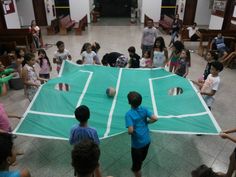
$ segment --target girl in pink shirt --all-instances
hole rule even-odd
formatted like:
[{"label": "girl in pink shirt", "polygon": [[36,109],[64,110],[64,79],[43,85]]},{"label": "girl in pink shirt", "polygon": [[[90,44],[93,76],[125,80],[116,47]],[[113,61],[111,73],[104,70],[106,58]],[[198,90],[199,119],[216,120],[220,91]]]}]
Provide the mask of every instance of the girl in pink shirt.
[{"label": "girl in pink shirt", "polygon": [[47,55],[45,51],[46,50],[41,49],[39,50],[38,51],[38,58],[39,56],[38,60],[40,67],[41,68],[39,72],[39,77],[42,78],[46,79],[50,79],[50,73],[52,69],[51,64]]}]

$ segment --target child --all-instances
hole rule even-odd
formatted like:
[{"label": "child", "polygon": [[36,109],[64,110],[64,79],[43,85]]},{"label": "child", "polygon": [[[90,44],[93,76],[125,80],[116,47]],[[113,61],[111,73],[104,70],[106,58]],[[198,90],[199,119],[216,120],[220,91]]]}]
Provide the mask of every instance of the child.
[{"label": "child", "polygon": [[222,63],[215,61],[216,62],[212,62],[211,67],[210,73],[207,78],[204,82],[205,83],[201,83],[194,81],[192,82],[200,87],[200,92],[209,109],[211,110],[211,107],[215,99],[214,96],[216,92],[218,89],[220,83],[220,79],[219,74],[223,69],[223,67]]},{"label": "child", "polygon": [[21,77],[22,67],[22,61],[23,63],[25,53],[23,49],[22,48],[20,49],[21,48],[16,48],[15,50],[16,60],[11,64],[13,65],[11,65],[13,69],[16,69],[14,70],[18,73],[19,77]]},{"label": "child", "polygon": [[181,20],[179,18],[179,14],[176,14],[171,26],[171,40],[169,46],[170,48],[171,44],[172,44],[174,43],[176,36],[178,39],[178,35],[182,25],[181,24]]},{"label": "child", "polygon": [[194,177],[222,177],[221,175],[223,174],[219,172],[217,173],[212,170],[212,168],[210,168],[203,164],[204,165],[201,165],[196,169],[191,172],[191,176]]},{"label": "child", "polygon": [[46,79],[49,79],[50,77],[50,72],[52,69],[51,64],[47,55],[45,51],[46,50],[41,49],[38,51],[38,55],[39,59],[38,57],[40,68],[41,68],[39,72],[39,77]]},{"label": "child", "polygon": [[145,53],[144,51],[144,56],[143,57],[140,61],[140,67],[145,68],[151,68],[152,66],[151,51],[146,51]]},{"label": "child", "polygon": [[96,64],[97,62],[97,57],[95,52],[93,50],[92,52],[92,47],[90,43],[89,43],[85,46],[86,48],[86,50],[82,52],[81,57],[82,55],[83,64]]},{"label": "child", "polygon": [[128,132],[131,136],[132,148],[131,146],[132,166],[132,170],[135,176],[136,177],[141,177],[141,170],[142,164],[146,157],[151,140],[149,134],[148,123],[153,123],[157,121],[157,117],[151,113],[148,109],[141,106],[140,106],[142,102],[142,97],[138,92],[132,91],[127,95],[128,101],[128,102],[131,106],[131,109],[127,112],[125,116],[126,126],[128,128]]},{"label": "child", "polygon": [[14,164],[16,160],[16,158],[17,152],[16,152],[14,147],[12,135],[7,133],[0,133],[0,145],[1,149],[0,154],[0,176],[3,177],[29,177],[31,176],[28,170],[26,169],[21,170],[9,171],[10,166]]},{"label": "child", "polygon": [[11,115],[7,114],[4,108],[3,104],[0,103],[0,132],[5,133],[10,133],[12,130],[10,125],[9,118],[15,118],[20,119],[20,117],[15,115]]},{"label": "child", "polygon": [[87,177],[94,176],[94,174],[96,170],[99,166],[99,162],[100,152],[99,146],[94,142],[90,140],[83,140],[74,146],[72,151],[71,154],[72,159],[72,163],[71,163],[75,171],[75,176],[78,177],[85,176]]},{"label": "child", "polygon": [[[79,143],[84,140],[90,140],[99,145],[100,141],[98,137],[98,135],[96,129],[93,128],[88,126],[88,120],[90,116],[90,112],[88,107],[84,105],[82,105],[77,108],[76,109],[74,113],[76,118],[80,123],[81,124],[74,125],[71,130],[70,135],[69,141],[71,145],[74,145]],[[97,177],[101,177],[101,173],[99,169],[99,164],[98,166],[95,170],[95,173]]]},{"label": "child", "polygon": [[129,55],[130,57],[129,64],[129,68],[139,68],[140,66],[140,56],[135,53],[136,51],[135,47],[132,46],[128,48]]},{"label": "child", "polygon": [[224,42],[224,36],[223,38],[222,33],[218,33],[217,35],[218,36],[214,38],[211,43],[210,48],[212,51],[213,49],[213,44],[215,44],[216,48],[219,53],[219,56],[223,58],[227,55],[227,48]]},{"label": "child", "polygon": [[[226,174],[222,176],[225,177],[232,177],[234,171],[236,171],[236,147],[230,157],[230,161],[228,169]],[[236,143],[236,137],[234,137],[228,134],[233,133],[235,133],[236,132],[236,128],[232,129],[231,129],[223,131],[220,135],[223,139],[228,139],[235,143]]]},{"label": "child", "polygon": [[72,60],[72,58],[68,50],[65,49],[65,47],[64,42],[60,41],[59,40],[56,44],[56,45],[58,49],[54,54],[53,63],[56,63],[57,64],[57,68],[56,69],[58,73],[59,73],[63,60],[68,60],[66,59]]},{"label": "child", "polygon": [[37,25],[35,20],[32,20],[31,22],[31,26],[29,28],[31,34],[32,32],[33,41],[36,48],[37,50],[39,48],[41,44],[40,43],[40,29]]},{"label": "child", "polygon": [[206,56],[207,64],[204,71],[203,77],[204,81],[205,81],[210,73],[212,61],[213,62],[218,60],[218,58],[217,54],[213,51],[208,51],[207,55]]},{"label": "child", "polygon": [[176,74],[182,77],[186,78],[187,74],[188,76],[190,61],[190,52],[188,50],[184,49],[183,49],[180,55],[179,63],[178,64],[176,68],[175,73]]},{"label": "child", "polygon": [[158,37],[158,39],[157,37],[154,44],[153,53],[153,67],[157,68],[158,67],[163,67],[167,64],[168,60],[168,52],[165,46],[165,43],[163,38],[162,37]]},{"label": "child", "polygon": [[178,62],[180,55],[181,51],[185,48],[184,47],[183,43],[179,41],[175,41],[173,44],[172,49],[172,53],[170,57],[170,59],[169,72],[175,71],[176,68],[178,64]]},{"label": "child", "polygon": [[35,62],[36,64],[35,55],[31,53],[26,53],[28,54],[25,54],[23,65],[22,73],[22,77],[25,87],[25,94],[27,98],[31,101],[36,93],[38,89],[38,88],[41,84],[41,81],[44,82],[48,80],[41,78],[38,77],[34,68]]},{"label": "child", "polygon": [[84,105],[82,105],[77,108],[76,109],[74,113],[76,118],[80,123],[72,127],[70,135],[70,139],[69,140],[71,145],[78,143],[82,140],[86,139],[90,139],[94,141],[97,145],[98,144],[100,143],[97,132],[95,129],[88,126],[88,120],[90,116],[90,112],[88,107]]}]

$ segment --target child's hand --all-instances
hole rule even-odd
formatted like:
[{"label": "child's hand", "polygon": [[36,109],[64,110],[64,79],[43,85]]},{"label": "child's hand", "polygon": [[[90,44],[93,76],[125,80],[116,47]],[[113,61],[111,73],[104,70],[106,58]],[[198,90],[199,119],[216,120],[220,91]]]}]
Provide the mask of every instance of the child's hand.
[{"label": "child's hand", "polygon": [[224,139],[228,138],[228,134],[221,132],[220,135],[220,137]]}]

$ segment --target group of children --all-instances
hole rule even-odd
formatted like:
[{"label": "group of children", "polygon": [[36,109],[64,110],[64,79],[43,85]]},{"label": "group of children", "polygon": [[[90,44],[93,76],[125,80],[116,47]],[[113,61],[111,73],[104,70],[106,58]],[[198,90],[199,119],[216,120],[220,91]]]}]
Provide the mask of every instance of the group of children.
[{"label": "group of children", "polygon": [[[99,155],[100,157],[99,143],[100,143],[96,129],[89,127],[88,120],[90,117],[90,112],[88,106],[82,105],[75,110],[75,117],[80,122],[71,129],[69,142],[74,146],[72,153],[72,166],[74,167],[76,176],[93,176],[94,174],[98,177],[102,176],[99,166]],[[131,146],[132,168],[135,177],[142,177],[141,172],[142,164],[146,157],[149,147],[151,141],[149,133],[148,124],[158,121],[157,116],[141,105],[142,101],[142,97],[138,92],[132,91],[127,96],[128,102],[132,108],[126,113],[125,118],[126,127],[131,137]],[[172,51],[170,57],[168,57],[168,51],[165,45],[165,40],[161,37],[156,37],[153,47],[147,46],[143,48],[143,55],[142,59],[136,52],[136,48],[132,46],[128,48],[130,58],[124,66],[128,65],[129,68],[153,68],[169,66],[169,71],[174,73],[182,77],[186,77],[189,73],[190,59],[190,53],[180,41],[173,42]],[[25,88],[25,93],[28,99],[32,100],[39,86],[50,78],[50,74],[52,66],[46,52],[42,49],[38,50],[38,58],[36,59],[34,54],[30,53],[26,53],[21,49],[17,49],[15,53],[17,56],[10,67],[22,77]],[[207,64],[202,77],[197,81],[193,81],[199,88],[205,102],[210,110],[214,100],[214,96],[219,87],[220,79],[219,74],[223,69],[223,65],[217,61],[217,56],[215,52],[209,51],[206,56]],[[9,123],[5,121],[5,125],[6,129],[0,129],[0,139],[1,147],[5,147],[3,155],[0,155],[1,159],[0,163],[1,167],[0,176],[3,171],[8,171],[10,166],[15,160],[12,142],[12,137],[6,133],[11,131]],[[92,44],[85,43],[81,51],[82,59],[77,61],[78,64],[101,64],[97,54],[101,46],[97,43]],[[63,60],[72,60],[71,54],[65,48],[65,44],[61,41],[56,42],[57,50],[54,54],[53,61],[57,66],[56,69],[59,74],[61,67]],[[221,176],[230,177],[235,169],[236,158],[235,150],[231,156],[229,169],[227,173]],[[227,138],[235,142],[236,140],[228,134],[236,131],[236,129],[224,131],[220,136],[223,138]],[[192,174],[193,177],[208,177],[195,170]],[[19,172],[19,176],[26,177],[30,176],[28,170]],[[37,62],[40,67],[39,76],[37,74],[34,66]],[[4,112],[5,117],[0,119],[8,119],[6,114],[0,104],[0,111]]]}]

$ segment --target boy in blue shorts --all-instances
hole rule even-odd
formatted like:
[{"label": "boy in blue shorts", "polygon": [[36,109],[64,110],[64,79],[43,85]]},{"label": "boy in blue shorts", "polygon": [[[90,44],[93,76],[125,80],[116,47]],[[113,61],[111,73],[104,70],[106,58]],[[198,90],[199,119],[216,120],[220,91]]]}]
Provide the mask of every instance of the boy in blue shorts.
[{"label": "boy in blue shorts", "polygon": [[126,126],[128,128],[128,132],[131,136],[131,151],[132,163],[132,168],[131,168],[135,176],[136,177],[141,177],[141,171],[142,163],[145,159],[147,155],[149,146],[151,141],[149,133],[148,125],[149,123],[153,123],[157,121],[157,117],[144,107],[140,106],[142,102],[142,97],[138,92],[132,91],[127,95],[128,101],[131,106],[131,109],[127,112],[125,116]]},{"label": "boy in blue shorts", "polygon": [[74,113],[76,118],[80,123],[81,124],[74,125],[71,130],[70,134],[70,138],[69,141],[71,145],[77,144],[78,143],[83,140],[87,140],[88,139],[93,141],[97,144],[99,145],[100,142],[98,136],[97,132],[95,128],[92,128],[88,126],[88,120],[90,116],[90,112],[88,107],[84,105],[82,105],[77,108],[76,109]]}]

